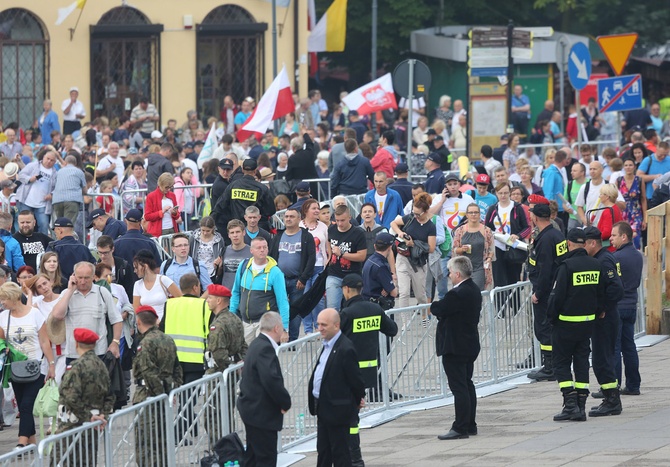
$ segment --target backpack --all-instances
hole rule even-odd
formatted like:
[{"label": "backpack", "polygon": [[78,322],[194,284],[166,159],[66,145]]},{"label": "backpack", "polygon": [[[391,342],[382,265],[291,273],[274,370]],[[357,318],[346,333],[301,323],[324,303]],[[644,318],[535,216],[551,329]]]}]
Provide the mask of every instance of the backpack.
[{"label": "backpack", "polygon": [[[195,258],[192,257],[194,270],[199,280],[201,288],[202,290],[202,283],[200,279],[200,266],[199,261]],[[168,258],[170,259],[167,259],[163,267],[161,267],[161,274],[165,275],[165,273],[173,262],[173,258]]]},{"label": "backpack", "polygon": [[[588,195],[592,182],[593,181],[589,180],[585,183],[584,194],[584,200],[585,204],[587,199],[588,199]],[[607,184],[610,182],[606,179],[602,179],[605,181],[603,182]]]}]

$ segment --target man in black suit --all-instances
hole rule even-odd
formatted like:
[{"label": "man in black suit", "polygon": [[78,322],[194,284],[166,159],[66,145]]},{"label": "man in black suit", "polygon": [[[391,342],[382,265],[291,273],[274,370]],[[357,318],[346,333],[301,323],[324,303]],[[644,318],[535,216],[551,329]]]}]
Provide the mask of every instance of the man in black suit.
[{"label": "man in black suit", "polygon": [[308,396],[310,413],[318,416],[317,435],[317,467],[344,466],[352,466],[348,444],[350,424],[358,409],[364,407],[365,386],[359,366],[359,359],[353,344],[340,330],[340,316],[335,308],[326,308],[318,315],[317,324],[320,333],[323,338],[323,349],[309,382]]},{"label": "man in black suit", "polygon": [[467,257],[459,256],[451,259],[448,263],[449,276],[454,286],[439,302],[431,304],[431,312],[438,320],[436,335],[436,345],[437,355],[441,356],[450,389],[454,396],[455,419],[449,432],[437,438],[441,440],[462,439],[477,434],[476,415],[476,393],[472,379],[474,363],[480,351],[478,328],[482,300],[480,290],[472,280],[472,264]]},{"label": "man in black suit", "polygon": [[283,333],[283,323],[280,315],[275,312],[266,312],[260,319],[260,334],[250,345],[247,351],[240,384],[240,394],[237,402],[237,406],[244,424],[247,438],[247,447],[245,455],[245,465],[249,467],[260,466],[275,466],[277,461],[278,432],[283,427],[283,415],[291,408],[291,397],[285,388],[282,373],[276,352]]}]

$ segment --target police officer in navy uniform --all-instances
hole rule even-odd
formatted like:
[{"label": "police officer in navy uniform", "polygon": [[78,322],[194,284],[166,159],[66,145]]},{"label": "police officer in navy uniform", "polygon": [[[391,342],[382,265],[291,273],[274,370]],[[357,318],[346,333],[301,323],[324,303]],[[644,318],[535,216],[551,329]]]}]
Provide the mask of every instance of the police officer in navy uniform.
[{"label": "police officer in navy uniform", "polygon": [[426,192],[431,194],[442,193],[445,185],[445,178],[441,166],[443,158],[439,153],[434,152],[429,154],[424,165],[425,169],[428,171],[425,183],[425,188]]},{"label": "police officer in navy uniform", "polygon": [[[553,370],[564,399],[562,412],[554,416],[554,421],[586,421],[585,405],[589,392],[589,341],[597,315],[602,307],[605,291],[605,281],[600,263],[589,256],[585,249],[586,235],[582,228],[573,228],[568,233],[567,244],[569,252],[565,255],[556,272],[554,286],[548,301],[547,315],[553,324],[552,332],[553,356]],[[574,370],[574,379],[571,370],[571,366]]]},{"label": "police officer in navy uniform", "polygon": [[528,271],[533,293],[532,298],[534,318],[534,329],[535,335],[540,344],[543,366],[538,370],[529,372],[528,378],[540,381],[545,380],[554,380],[552,361],[551,324],[547,317],[547,305],[559,259],[567,253],[567,243],[562,233],[552,227],[550,220],[551,211],[547,204],[536,204],[530,210],[532,223],[540,230],[537,236],[532,242],[532,248],[529,252],[528,263]]},{"label": "police officer in navy uniform", "polygon": [[393,259],[393,254],[392,247],[395,237],[387,232],[381,232],[375,237],[374,248],[375,252],[368,258],[364,264],[362,271],[363,284],[362,295],[365,299],[378,304],[385,310],[390,309],[394,307],[394,299],[398,294],[397,288],[393,281],[393,273],[388,259]]},{"label": "police officer in navy uniform", "polygon": [[57,218],[54,224],[54,230],[57,240],[50,243],[47,247],[46,251],[52,251],[58,253],[58,260],[62,276],[69,278],[73,272],[74,265],[81,261],[87,261],[95,265],[95,260],[87,246],[74,238],[74,226],[71,220],[65,217]]},{"label": "police officer in navy uniform", "polygon": [[[352,341],[358,355],[360,368],[366,388],[373,388],[377,386],[377,377],[379,361],[379,332],[389,337],[395,336],[399,330],[396,323],[388,317],[380,305],[367,300],[360,294],[363,287],[363,280],[360,275],[353,273],[345,276],[342,283],[343,295],[346,300],[340,313],[342,333]],[[364,467],[360,447],[360,440],[358,432],[358,412],[353,420],[350,429],[349,445],[353,467]]]},{"label": "police officer in navy uniform", "polygon": [[592,357],[593,371],[601,387],[600,394],[593,393],[593,397],[603,399],[602,403],[589,412],[590,417],[613,415],[619,415],[622,410],[619,387],[615,365],[615,349],[619,325],[619,316],[617,304],[623,297],[624,292],[620,269],[615,258],[602,244],[602,235],[599,229],[593,226],[589,226],[584,229],[586,240],[585,248],[588,254],[599,261],[605,275],[606,291],[602,313],[596,321],[592,337],[593,352]]}]

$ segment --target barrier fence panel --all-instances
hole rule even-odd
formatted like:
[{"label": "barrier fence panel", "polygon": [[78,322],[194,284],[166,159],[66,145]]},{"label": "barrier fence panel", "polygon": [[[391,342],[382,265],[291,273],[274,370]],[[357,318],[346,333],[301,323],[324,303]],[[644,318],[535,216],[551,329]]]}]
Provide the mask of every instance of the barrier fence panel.
[{"label": "barrier fence panel", "polygon": [[38,459],[38,447],[35,445],[29,445],[18,450],[13,450],[0,456],[0,467],[36,467],[42,465]]},{"label": "barrier fence panel", "polygon": [[245,439],[244,430],[244,425],[236,407],[236,401],[239,391],[239,383],[241,379],[243,365],[245,363],[241,362],[230,366],[223,372],[224,387],[225,387],[222,415],[223,419],[223,435],[236,432],[240,435],[241,439]]},{"label": "barrier fence panel", "polygon": [[[438,319],[428,314],[430,305],[424,304],[411,307],[390,310],[386,313],[397,323],[399,330],[397,336],[391,340],[386,362],[385,377],[382,375],[381,402],[378,397],[367,398],[372,401],[362,410],[363,414],[375,411],[381,406],[398,407],[416,402],[443,398],[446,394],[446,387],[442,376],[441,361],[435,351],[435,335]],[[384,338],[380,343],[380,354],[385,355],[388,341]],[[384,371],[383,364],[379,371]]]},{"label": "barrier fence panel", "polygon": [[105,432],[102,421],[88,422],[80,426],[56,435],[52,435],[42,440],[37,448],[42,467],[52,466],[85,467],[100,465],[107,465],[105,461]]},{"label": "barrier fence panel", "polygon": [[168,396],[163,394],[119,411],[110,416],[105,432],[106,443],[105,462],[105,467],[137,465],[141,467],[171,467],[175,465],[175,425],[171,410],[168,406]]},{"label": "barrier fence panel", "polygon": [[316,417],[309,415],[308,396],[308,385],[310,377],[322,349],[322,343],[320,334],[314,333],[280,346],[278,355],[284,378],[284,384],[291,396],[292,407],[284,416],[284,424],[283,429],[279,434],[279,449],[283,450],[316,435],[317,428]]},{"label": "barrier fence panel", "polygon": [[228,433],[223,433],[225,412],[224,406],[225,391],[223,373],[215,373],[181,386],[171,391],[168,400],[172,413],[172,418],[175,422],[175,457],[177,465],[183,465],[199,461],[206,451],[210,451],[218,439]]},{"label": "barrier fence panel", "polygon": [[634,330],[635,339],[646,335],[647,310],[646,307],[646,290],[644,286],[644,281],[642,281],[638,289],[637,313],[636,318]]},{"label": "barrier fence panel", "polygon": [[[494,382],[517,376],[534,366],[533,362],[540,363],[539,348],[535,343],[533,328],[532,288],[530,282],[523,282],[504,287],[498,287],[490,291],[484,302],[480,323],[487,323],[489,329],[485,329],[487,340],[482,339],[482,354],[486,354],[490,363],[490,368],[481,368],[482,373],[478,373],[482,382],[490,380]],[[530,363],[529,368],[524,367],[524,363]],[[490,347],[484,347],[485,341]]]},{"label": "barrier fence panel", "polygon": [[[212,184],[201,184],[197,185],[174,186],[173,190],[192,190],[194,201],[193,212],[187,215],[185,212],[184,206],[180,206],[180,210],[182,218],[182,230],[187,231],[194,230],[199,227],[198,220],[206,214],[210,213],[214,206],[211,206],[210,195]],[[185,197],[183,201],[187,201]]]}]

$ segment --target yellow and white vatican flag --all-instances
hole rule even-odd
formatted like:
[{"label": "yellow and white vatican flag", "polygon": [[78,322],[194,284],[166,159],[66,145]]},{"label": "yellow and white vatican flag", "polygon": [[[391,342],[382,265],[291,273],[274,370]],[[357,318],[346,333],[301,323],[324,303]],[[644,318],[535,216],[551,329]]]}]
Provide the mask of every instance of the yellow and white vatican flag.
[{"label": "yellow and white vatican flag", "polygon": [[347,0],[335,0],[312,30],[308,38],[308,52],[341,52],[345,50],[346,33]]},{"label": "yellow and white vatican flag", "polygon": [[62,24],[76,9],[83,10],[87,0],[77,0],[66,7],[58,9],[58,16],[57,20],[55,24],[58,25]]}]

